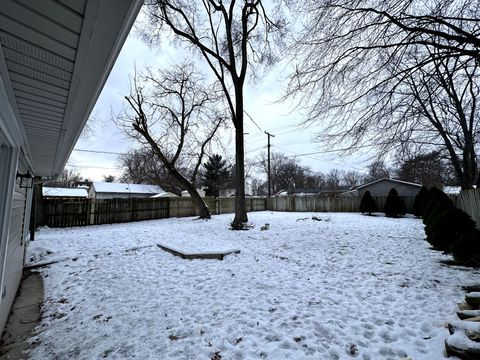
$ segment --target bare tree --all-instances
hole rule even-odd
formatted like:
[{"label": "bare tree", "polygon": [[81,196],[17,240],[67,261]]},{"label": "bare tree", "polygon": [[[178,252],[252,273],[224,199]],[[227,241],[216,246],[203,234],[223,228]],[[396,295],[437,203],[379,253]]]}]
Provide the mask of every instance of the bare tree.
[{"label": "bare tree", "polygon": [[326,175],[326,186],[328,190],[337,191],[341,189],[342,175],[341,170],[337,169],[331,169]]},{"label": "bare tree", "polygon": [[243,224],[248,221],[245,197],[244,152],[244,87],[250,65],[254,63],[270,63],[275,60],[269,39],[269,35],[282,29],[284,25],[283,21],[272,20],[267,14],[264,7],[264,2],[260,0],[249,0],[224,2],[220,0],[189,1],[185,0],[146,0],[146,4],[150,21],[153,26],[151,33],[155,38],[155,31],[165,26],[172,31],[176,38],[197,50],[206,62],[221,87],[229,109],[232,122],[235,128],[236,197],[235,208],[235,217],[232,224],[232,228],[237,229],[243,228]]},{"label": "bare tree", "polygon": [[75,187],[77,183],[83,179],[79,171],[74,167],[66,167],[62,172],[61,174],[51,181],[47,183],[52,186],[69,187]]},{"label": "bare tree", "polygon": [[320,138],[327,143],[347,144],[347,151],[353,152],[365,146],[377,147],[381,153],[404,151],[414,144],[423,146],[422,152],[446,149],[463,188],[471,187],[477,171],[475,146],[478,117],[476,103],[478,78],[476,73],[480,60],[480,8],[477,2],[438,0],[433,1],[369,0],[319,0],[304,2],[304,14],[308,24],[295,50],[302,60],[291,80],[288,94],[301,96],[310,106],[310,120],[319,119],[326,122],[330,131]]},{"label": "bare tree", "polygon": [[266,196],[267,194],[267,182],[263,181],[260,179],[253,177],[251,181],[252,195],[257,196]]},{"label": "bare tree", "polygon": [[[294,157],[288,156],[279,152],[271,152],[271,165],[270,169],[271,173],[271,181],[272,189],[274,193],[278,192],[282,190],[293,191],[297,189],[318,189],[324,186],[324,175],[321,173],[315,173],[307,166],[300,164],[298,160]],[[259,154],[256,164],[259,169],[267,176],[268,174],[268,165],[267,154],[264,152]]]},{"label": "bare tree", "polygon": [[383,160],[375,160],[367,166],[367,174],[364,179],[365,182],[370,182],[385,178],[390,178],[391,174],[391,172]]},{"label": "bare tree", "polygon": [[[162,162],[155,154],[152,150],[150,146],[137,149],[131,150],[120,156],[119,163],[123,170],[119,181],[143,184],[153,184],[161,186],[165,190],[180,196],[184,188],[178,183],[176,179],[168,170]],[[191,178],[192,169],[186,164],[182,163],[183,158],[178,158],[175,168],[187,178]],[[171,155],[166,156],[171,158]]]},{"label": "bare tree", "polygon": [[479,67],[480,63],[474,60],[466,61],[461,61],[457,58],[437,58],[432,63],[430,67],[422,69],[407,79],[408,89],[404,90],[406,96],[415,100],[405,113],[415,122],[415,126],[408,135],[409,142],[421,143],[447,153],[462,189],[468,189],[472,187],[478,172],[477,161],[477,150],[480,140],[479,136],[480,128],[480,115],[478,111],[477,100],[480,94],[479,79]]},{"label": "bare tree", "polygon": [[442,186],[451,182],[451,176],[452,172],[444,154],[438,151],[422,154],[413,154],[406,158],[402,158],[398,160],[398,168],[396,172],[396,177],[400,180],[419,183],[428,187],[434,186],[442,188]]},{"label": "bare tree", "polygon": [[[148,70],[142,75],[135,75],[130,95],[125,97],[128,105],[123,114],[119,116],[117,122],[122,126],[126,133],[139,141],[142,145],[150,147],[155,155],[175,179],[180,186],[188,191],[198,211],[201,218],[210,218],[210,212],[207,206],[197,191],[195,186],[199,170],[209,145],[214,138],[217,131],[225,121],[218,106],[219,100],[215,88],[205,83],[205,79],[195,70],[191,63],[173,66],[167,70],[158,70],[158,77]],[[191,161],[193,169],[188,180],[177,166],[180,161]]]},{"label": "bare tree", "polygon": [[116,178],[114,175],[108,174],[110,175],[103,175],[104,181],[104,182],[108,182],[111,183],[115,182]]},{"label": "bare tree", "polygon": [[364,174],[358,171],[352,170],[344,172],[343,177],[343,182],[347,189],[351,189],[357,187],[355,186],[359,186],[364,178]]}]

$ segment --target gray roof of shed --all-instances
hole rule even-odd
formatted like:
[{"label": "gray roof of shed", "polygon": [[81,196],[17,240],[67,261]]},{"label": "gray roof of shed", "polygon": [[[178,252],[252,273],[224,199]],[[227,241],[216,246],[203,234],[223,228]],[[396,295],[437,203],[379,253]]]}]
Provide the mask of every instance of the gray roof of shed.
[{"label": "gray roof of shed", "polygon": [[402,184],[412,186],[418,187],[422,187],[422,185],[420,184],[408,182],[400,180],[393,179],[387,178],[383,178],[376,180],[359,186],[352,190],[359,189],[360,189],[374,184],[380,182],[385,181]]}]

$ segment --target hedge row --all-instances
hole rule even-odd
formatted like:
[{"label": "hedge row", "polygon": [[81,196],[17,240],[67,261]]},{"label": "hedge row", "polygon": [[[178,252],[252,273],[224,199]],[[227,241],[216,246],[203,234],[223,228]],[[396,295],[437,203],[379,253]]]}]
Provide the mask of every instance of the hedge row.
[{"label": "hedge row", "polygon": [[458,263],[469,266],[480,266],[480,231],[476,228],[476,224],[467,213],[455,207],[451,199],[442,191],[435,187],[433,187],[428,190],[423,187],[416,197],[413,208],[413,214],[422,218],[425,226],[426,240],[431,244],[433,248],[452,254]]}]

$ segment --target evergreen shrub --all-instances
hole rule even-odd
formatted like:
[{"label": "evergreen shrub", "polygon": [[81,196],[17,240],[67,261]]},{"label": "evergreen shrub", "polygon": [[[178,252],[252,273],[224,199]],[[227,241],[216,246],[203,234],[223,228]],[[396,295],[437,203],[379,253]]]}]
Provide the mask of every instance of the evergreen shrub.
[{"label": "evergreen shrub", "polygon": [[386,200],[384,208],[385,215],[388,217],[398,217],[405,214],[405,205],[403,201],[399,196],[398,193],[395,188],[392,188],[389,193]]},{"label": "evergreen shrub", "polygon": [[452,206],[450,209],[444,211],[436,217],[434,221],[425,227],[428,242],[436,249],[441,250],[450,253],[453,243],[460,239],[464,234],[475,229],[475,223],[468,214],[463,211]]},{"label": "evergreen shrub", "polygon": [[361,213],[368,213],[370,216],[373,212],[377,211],[377,206],[374,199],[369,191],[366,191],[363,196],[360,203],[359,209]]},{"label": "evergreen shrub", "polygon": [[429,191],[425,199],[423,211],[423,223],[428,226],[430,224],[436,221],[438,217],[441,213],[454,207],[453,203],[449,197],[442,191],[435,187],[432,187]]},{"label": "evergreen shrub", "polygon": [[454,258],[458,263],[468,266],[480,267],[480,230],[476,229],[476,228],[465,233],[455,242],[453,244],[451,248]]},{"label": "evergreen shrub", "polygon": [[423,210],[425,206],[425,200],[428,193],[428,189],[424,186],[423,185],[419,192],[416,196],[414,200],[412,211],[413,215],[417,217],[419,217],[423,216]]}]

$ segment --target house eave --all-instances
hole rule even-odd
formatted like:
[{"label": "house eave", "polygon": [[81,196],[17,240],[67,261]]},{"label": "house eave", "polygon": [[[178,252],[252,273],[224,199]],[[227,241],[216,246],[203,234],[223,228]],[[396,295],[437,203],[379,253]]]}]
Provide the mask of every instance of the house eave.
[{"label": "house eave", "polygon": [[[0,99],[2,106],[0,113],[0,133],[7,137],[7,143],[22,149],[26,163],[35,175],[49,178],[61,173],[106,81],[123,44],[143,3],[141,0],[59,0],[54,2],[38,1],[33,2],[5,0],[0,9]],[[66,19],[63,14],[72,16]]]},{"label": "house eave", "polygon": [[[80,41],[79,50],[80,61],[76,63],[74,71],[74,81],[72,85],[72,99],[68,105],[66,113],[66,122],[63,129],[65,135],[61,139],[57,152],[58,154],[53,168],[52,175],[61,173],[72,151],[105,84],[120,51],[143,3],[143,0],[125,1],[112,0],[108,1],[103,0],[89,3],[86,14],[88,20],[84,22],[83,36]],[[127,16],[110,17],[112,11],[119,11]],[[90,73],[90,82],[85,84],[85,73]],[[83,101],[83,96],[88,93],[92,94],[88,101]],[[116,20],[113,25],[103,20],[107,17],[112,20]],[[112,44],[106,48],[104,44]]]}]

